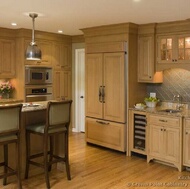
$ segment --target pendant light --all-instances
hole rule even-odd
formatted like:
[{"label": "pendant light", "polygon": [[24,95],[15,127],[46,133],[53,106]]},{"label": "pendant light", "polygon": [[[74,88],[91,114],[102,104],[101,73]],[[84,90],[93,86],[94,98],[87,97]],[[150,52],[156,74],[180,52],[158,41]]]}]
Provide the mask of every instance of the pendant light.
[{"label": "pendant light", "polygon": [[26,60],[40,60],[41,58],[41,51],[37,46],[35,40],[35,32],[34,34],[35,30],[34,32],[35,28],[34,26],[35,18],[39,15],[35,13],[31,13],[28,15],[32,18],[33,22],[32,37],[32,41],[28,47],[27,46],[26,53]]}]

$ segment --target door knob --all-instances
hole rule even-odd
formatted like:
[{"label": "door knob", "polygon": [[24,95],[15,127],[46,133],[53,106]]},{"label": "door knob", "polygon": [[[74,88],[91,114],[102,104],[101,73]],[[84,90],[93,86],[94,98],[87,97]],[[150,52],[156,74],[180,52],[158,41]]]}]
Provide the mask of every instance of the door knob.
[{"label": "door knob", "polygon": [[80,98],[84,98],[84,96],[80,96]]}]

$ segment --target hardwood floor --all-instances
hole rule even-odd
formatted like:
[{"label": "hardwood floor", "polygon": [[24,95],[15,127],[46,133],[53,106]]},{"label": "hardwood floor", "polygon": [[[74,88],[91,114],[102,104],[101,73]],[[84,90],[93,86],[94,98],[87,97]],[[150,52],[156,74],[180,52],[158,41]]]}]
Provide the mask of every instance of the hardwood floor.
[{"label": "hardwood floor", "polygon": [[[68,181],[66,176],[65,169],[62,171],[54,169],[50,173],[50,183],[52,189],[124,189],[129,188],[133,189],[138,188],[138,189],[153,188],[174,188],[178,189],[183,188],[190,188],[190,172],[184,171],[180,172],[175,168],[164,165],[154,162],[147,164],[146,159],[142,158],[136,156],[128,157],[123,153],[100,147],[92,145],[86,145],[84,133],[72,133],[70,137],[70,164],[72,181]],[[28,179],[22,181],[23,189],[44,189],[46,188],[44,176],[43,171],[42,172],[30,175]],[[0,188],[17,189],[16,183],[10,183],[4,187],[2,185],[2,179]]]}]

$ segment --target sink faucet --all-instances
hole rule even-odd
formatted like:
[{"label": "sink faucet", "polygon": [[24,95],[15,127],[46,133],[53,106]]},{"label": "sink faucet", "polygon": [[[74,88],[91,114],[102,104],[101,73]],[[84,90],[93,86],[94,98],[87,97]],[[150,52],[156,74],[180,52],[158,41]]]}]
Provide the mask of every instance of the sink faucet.
[{"label": "sink faucet", "polygon": [[182,97],[178,94],[179,95],[174,95],[173,100],[175,101],[176,98],[177,100],[177,102],[176,109],[179,110],[183,107],[182,102]]}]

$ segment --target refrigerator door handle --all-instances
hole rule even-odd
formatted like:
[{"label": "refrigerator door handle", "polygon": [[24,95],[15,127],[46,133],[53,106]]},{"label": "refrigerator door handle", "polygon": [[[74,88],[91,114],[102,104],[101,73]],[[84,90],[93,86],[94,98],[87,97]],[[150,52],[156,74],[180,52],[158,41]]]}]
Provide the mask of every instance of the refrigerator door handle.
[{"label": "refrigerator door handle", "polygon": [[102,89],[102,102],[105,103],[105,86],[103,86]]},{"label": "refrigerator door handle", "polygon": [[102,102],[102,86],[100,86],[99,89],[99,102],[103,103]]}]

